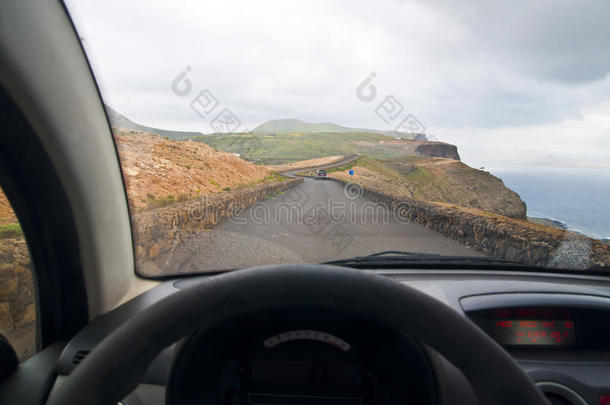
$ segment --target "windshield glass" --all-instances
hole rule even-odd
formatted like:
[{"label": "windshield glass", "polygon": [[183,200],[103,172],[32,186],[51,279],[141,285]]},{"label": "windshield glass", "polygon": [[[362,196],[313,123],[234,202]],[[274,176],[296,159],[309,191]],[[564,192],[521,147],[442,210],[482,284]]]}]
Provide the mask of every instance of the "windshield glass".
[{"label": "windshield glass", "polygon": [[152,277],[240,268],[273,263],[321,263],[391,251],[395,253],[372,256],[365,260],[434,261],[449,257],[465,266],[490,259],[511,261],[506,265],[569,269],[603,268],[610,265],[610,158],[610,23],[610,3],[603,1],[570,2],[378,1],[266,1],[164,2],[66,1],[99,84],[120,157],[131,211],[138,274]]}]

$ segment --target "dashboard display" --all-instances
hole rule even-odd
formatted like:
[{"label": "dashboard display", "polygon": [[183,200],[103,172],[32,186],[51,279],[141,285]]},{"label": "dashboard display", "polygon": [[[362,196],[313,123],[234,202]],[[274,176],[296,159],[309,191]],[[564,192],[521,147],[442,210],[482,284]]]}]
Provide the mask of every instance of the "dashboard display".
[{"label": "dashboard display", "polygon": [[260,383],[264,384],[269,383],[284,385],[332,386],[359,387],[361,383],[361,373],[360,366],[357,364],[329,361],[295,360],[257,359],[252,364],[251,379],[254,384]]},{"label": "dashboard display", "polygon": [[575,322],[571,320],[537,319],[533,320],[521,319],[498,319],[491,321],[493,323],[489,329],[490,335],[502,345],[513,346],[520,346],[524,345],[535,346],[571,346],[575,344]]},{"label": "dashboard display", "polygon": [[263,346],[266,348],[273,348],[281,344],[293,341],[302,340],[308,340],[321,342],[332,346],[340,350],[345,352],[349,351],[351,346],[345,341],[331,334],[321,331],[305,329],[300,330],[293,330],[284,332],[270,337],[263,342]]}]

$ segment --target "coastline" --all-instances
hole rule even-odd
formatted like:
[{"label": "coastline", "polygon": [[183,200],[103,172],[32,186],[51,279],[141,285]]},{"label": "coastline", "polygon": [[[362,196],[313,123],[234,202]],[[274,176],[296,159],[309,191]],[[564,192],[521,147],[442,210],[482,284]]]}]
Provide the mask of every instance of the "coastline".
[{"label": "coastline", "polygon": [[527,206],[528,221],[574,232],[579,233],[600,241],[610,239],[610,217],[608,217],[607,202],[610,197],[610,172],[597,169],[572,168],[504,167],[489,170],[495,175],[501,179],[506,186],[518,193]]},{"label": "coastline", "polygon": [[589,236],[584,233],[580,231],[575,229],[571,229],[566,223],[556,220],[550,218],[542,217],[527,216],[527,221],[533,223],[544,225],[560,229],[565,230],[585,236],[591,237],[592,239],[596,239],[605,244],[610,244],[610,238],[597,238]]},{"label": "coastline", "polygon": [[527,217],[528,222],[536,223],[537,224],[549,226],[561,229],[566,230],[568,229],[568,225],[563,222],[549,218],[528,216]]}]

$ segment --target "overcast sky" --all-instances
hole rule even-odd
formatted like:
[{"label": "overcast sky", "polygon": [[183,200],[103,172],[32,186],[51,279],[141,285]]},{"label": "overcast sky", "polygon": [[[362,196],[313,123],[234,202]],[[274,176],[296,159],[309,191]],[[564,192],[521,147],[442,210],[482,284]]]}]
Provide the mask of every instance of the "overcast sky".
[{"label": "overcast sky", "polygon": [[[210,122],[222,108],[229,108],[242,123],[241,130],[251,129],[268,119],[291,118],[368,128],[393,129],[398,122],[385,123],[376,112],[376,107],[389,95],[404,107],[404,114],[413,114],[435,138],[457,144],[464,161],[474,166],[496,167],[511,164],[550,164],[560,166],[594,166],[610,168],[610,1],[472,1],[225,1],[71,1],[67,3],[92,64],[106,103],[138,123],[168,129],[212,132]],[[218,107],[204,118],[196,113],[189,104],[205,89],[219,101]],[[357,87],[374,72],[375,77],[362,88],[370,95],[369,83],[377,92],[370,102],[357,97]],[[178,81],[182,96],[172,90],[172,83],[182,71],[190,84],[190,93],[183,79]]]}]

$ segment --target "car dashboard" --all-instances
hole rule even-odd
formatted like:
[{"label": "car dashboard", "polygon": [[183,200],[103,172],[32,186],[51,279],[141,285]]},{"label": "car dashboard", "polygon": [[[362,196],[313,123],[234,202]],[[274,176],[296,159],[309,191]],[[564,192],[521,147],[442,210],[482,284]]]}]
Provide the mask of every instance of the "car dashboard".
[{"label": "car dashboard", "polygon": [[[278,311],[278,313],[253,315],[243,319],[228,321],[211,330],[197,333],[165,349],[150,366],[137,389],[123,400],[122,404],[287,404],[301,405],[309,403],[339,405],[410,403],[414,404],[453,403],[477,403],[474,394],[462,373],[432,348],[408,336],[403,336],[372,323],[363,323],[346,314]],[[507,350],[545,393],[551,404],[600,404],[610,392],[610,280],[596,275],[533,272],[466,270],[409,270],[367,270],[398,281],[432,296],[467,317]],[[206,275],[167,281],[93,321],[67,344],[59,360],[57,386],[74,369],[101,340],[124,322],[163,298],[201,281]]]},{"label": "car dashboard", "polygon": [[[295,405],[312,403],[334,405],[429,403],[433,403],[436,390],[431,368],[421,345],[413,340],[372,324],[346,319],[347,315],[329,314],[318,316],[312,313],[293,313],[283,311],[271,315],[255,316],[228,322],[211,330],[196,334],[178,345],[168,385],[167,402],[175,404],[200,404],[204,403],[276,405],[289,404]],[[295,329],[304,325],[308,329]]]}]

